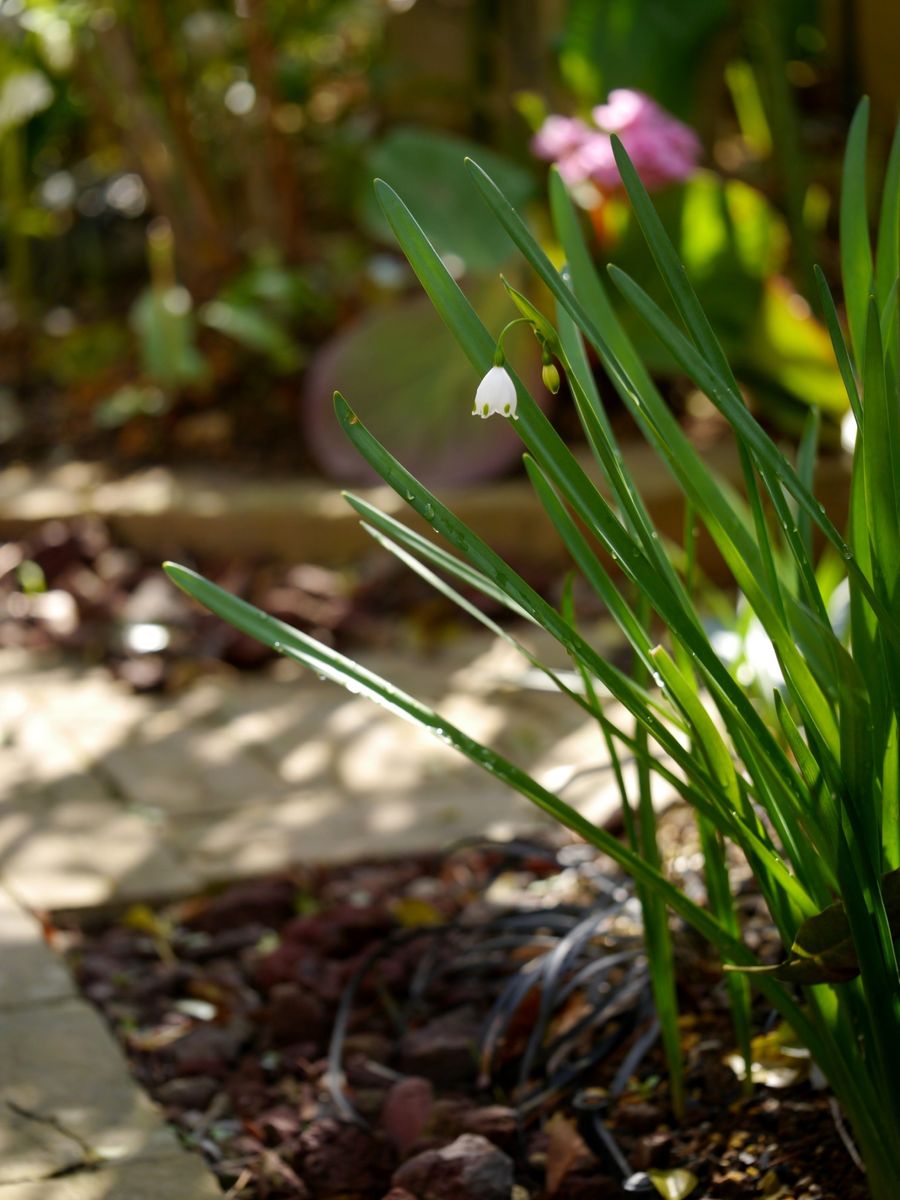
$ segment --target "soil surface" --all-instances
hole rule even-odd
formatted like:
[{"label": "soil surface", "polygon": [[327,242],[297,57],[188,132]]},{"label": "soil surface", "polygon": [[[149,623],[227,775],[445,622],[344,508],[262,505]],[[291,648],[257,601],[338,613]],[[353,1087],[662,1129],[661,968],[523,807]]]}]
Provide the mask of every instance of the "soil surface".
[{"label": "soil surface", "polygon": [[[637,902],[614,866],[584,845],[562,843],[466,843],[439,857],[296,871],[235,886],[158,910],[140,906],[88,925],[60,922],[53,936],[65,946],[82,988],[110,1021],[137,1075],[190,1145],[206,1157],[229,1197],[252,1200],[594,1200],[642,1191],[674,1197],[864,1200],[867,1190],[833,1100],[770,1011],[757,1000],[752,1089],[748,1092],[732,1069],[734,1043],[719,969],[688,931],[676,930],[687,1100],[682,1120],[673,1117],[642,950]],[[749,885],[740,888],[746,939],[767,957],[780,951]],[[700,885],[683,814],[667,819],[682,849],[671,869],[696,894]]]},{"label": "soil surface", "polygon": [[[96,519],[84,518],[72,521],[51,521],[30,536],[0,545],[0,647],[59,648],[91,664],[102,664],[136,691],[179,691],[199,674],[259,668],[278,658],[269,648],[231,628],[187,598],[162,573],[159,562],[117,542],[108,526]],[[263,561],[198,561],[186,553],[178,558],[224,587],[328,645],[346,651],[403,646],[428,649],[455,635],[467,620],[449,600],[388,555],[378,554],[343,572],[308,564],[293,566]],[[559,574],[512,562],[536,589],[557,602],[563,584]],[[460,591],[474,604],[501,623],[509,619],[508,609],[462,584]],[[590,620],[603,610],[586,587],[578,590],[579,615]]]}]

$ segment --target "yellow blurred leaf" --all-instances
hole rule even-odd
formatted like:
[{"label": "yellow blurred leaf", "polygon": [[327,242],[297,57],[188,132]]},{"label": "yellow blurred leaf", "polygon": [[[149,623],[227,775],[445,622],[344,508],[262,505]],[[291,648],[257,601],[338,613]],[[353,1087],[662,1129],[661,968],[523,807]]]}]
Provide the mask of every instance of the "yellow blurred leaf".
[{"label": "yellow blurred leaf", "polygon": [[656,1189],[665,1200],[684,1200],[694,1191],[698,1184],[698,1179],[691,1171],[681,1168],[677,1168],[669,1170],[652,1170],[648,1172],[648,1176]]},{"label": "yellow blurred leaf", "polygon": [[414,898],[403,898],[394,902],[391,906],[391,912],[395,920],[404,928],[415,928],[439,925],[444,923],[444,916],[434,905],[425,900]]},{"label": "yellow blurred leaf", "polygon": [[127,928],[140,932],[145,933],[154,938],[168,943],[172,936],[172,928],[171,923],[157,914],[148,906],[144,904],[135,904],[130,906],[124,915],[122,922]]},{"label": "yellow blurred leaf", "polygon": [[[789,1087],[806,1078],[809,1072],[809,1051],[796,1043],[796,1036],[788,1025],[781,1024],[768,1033],[753,1038],[751,1042],[752,1061],[750,1074],[752,1082],[776,1089]],[[744,1058],[736,1052],[725,1056],[724,1061],[741,1080],[746,1077]]]}]

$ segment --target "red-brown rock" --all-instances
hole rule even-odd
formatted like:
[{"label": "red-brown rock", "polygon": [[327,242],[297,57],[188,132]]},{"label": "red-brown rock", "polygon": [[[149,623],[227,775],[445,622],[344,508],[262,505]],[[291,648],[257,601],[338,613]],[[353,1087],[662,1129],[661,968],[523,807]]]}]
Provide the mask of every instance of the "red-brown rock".
[{"label": "red-brown rock", "polygon": [[411,1076],[394,1083],[385,1097],[381,1115],[381,1127],[401,1154],[406,1154],[418,1141],[429,1122],[435,1092],[429,1080],[416,1076]]},{"label": "red-brown rock", "polygon": [[352,1197],[371,1196],[379,1185],[387,1189],[391,1180],[391,1171],[396,1159],[389,1144],[356,1126],[329,1119],[315,1122],[299,1138],[298,1153],[292,1165],[299,1171],[316,1200],[330,1200],[337,1197],[347,1200]]},{"label": "red-brown rock", "polygon": [[464,1134],[444,1148],[425,1151],[404,1163],[393,1175],[392,1185],[410,1190],[419,1200],[509,1200],[513,1182],[513,1164],[509,1157],[483,1137],[471,1134]]},{"label": "red-brown rock", "polygon": [[475,1048],[480,1030],[480,1020],[470,1009],[464,1008],[448,1012],[418,1028],[407,1030],[401,1040],[399,1051],[402,1064],[407,1073],[425,1076],[437,1084],[449,1086],[468,1080],[475,1074]]}]

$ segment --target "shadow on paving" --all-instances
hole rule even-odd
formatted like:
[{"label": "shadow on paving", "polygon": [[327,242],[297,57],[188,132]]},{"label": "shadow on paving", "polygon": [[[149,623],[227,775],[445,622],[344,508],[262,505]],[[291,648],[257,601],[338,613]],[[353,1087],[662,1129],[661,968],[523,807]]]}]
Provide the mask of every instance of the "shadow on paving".
[{"label": "shadow on paving", "polygon": [[0,954],[4,966],[0,982],[0,1195],[5,1200],[135,1200],[160,1196],[189,1195],[199,1200],[221,1195],[201,1161],[182,1150],[173,1131],[164,1124],[160,1113],[132,1081],[122,1054],[96,1012],[76,996],[67,970],[42,939],[40,926],[0,888]]},{"label": "shadow on paving", "polygon": [[[204,678],[177,696],[152,698],[131,694],[100,670],[86,670],[13,652],[0,654],[5,755],[0,784],[0,876],[23,903],[35,909],[73,908],[188,893],[211,881],[281,869],[295,862],[334,861],[438,849],[471,834],[503,835],[535,827],[544,818],[528,803],[428,734],[360,698],[282,662],[276,678],[223,675]],[[435,707],[445,718],[504,754],[601,822],[618,808],[599,732],[581,710],[559,693],[536,690],[524,660],[505,644],[473,636],[430,658],[368,656],[365,663]]]}]

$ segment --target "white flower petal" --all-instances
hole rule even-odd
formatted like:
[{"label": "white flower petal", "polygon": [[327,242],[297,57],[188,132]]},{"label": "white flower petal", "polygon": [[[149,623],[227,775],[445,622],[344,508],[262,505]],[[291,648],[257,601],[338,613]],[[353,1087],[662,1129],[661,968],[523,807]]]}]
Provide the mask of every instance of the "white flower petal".
[{"label": "white flower petal", "polygon": [[481,381],[476,392],[473,414],[483,418],[496,414],[517,420],[517,397],[514,383],[505,368],[501,366],[493,366]]}]

